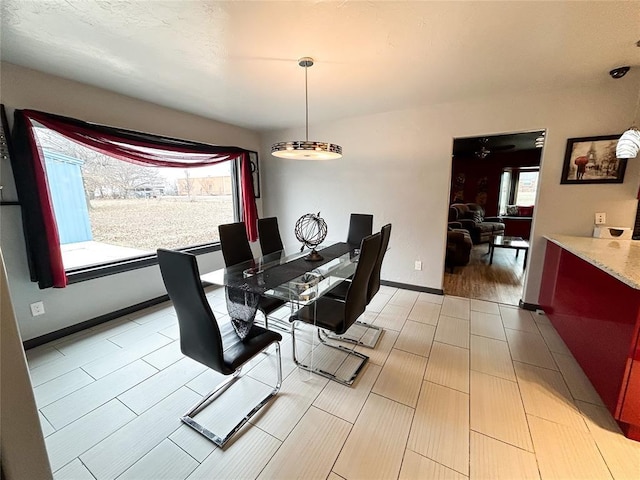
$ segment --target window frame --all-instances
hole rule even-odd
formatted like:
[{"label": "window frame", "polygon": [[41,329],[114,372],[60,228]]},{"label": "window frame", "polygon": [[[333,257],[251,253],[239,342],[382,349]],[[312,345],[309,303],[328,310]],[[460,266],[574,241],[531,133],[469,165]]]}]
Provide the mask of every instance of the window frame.
[{"label": "window frame", "polygon": [[44,153],[37,139],[35,130],[41,125],[57,132],[71,140],[87,146],[92,149],[132,163],[159,166],[185,168],[211,165],[234,159],[239,161],[239,189],[241,196],[241,216],[248,239],[254,243],[257,239],[257,207],[255,199],[249,156],[252,151],[238,146],[211,144],[165,136],[90,122],[41,111],[26,109],[15,109],[9,156],[18,198],[22,208],[22,220],[30,279],[41,289],[67,287],[69,280],[63,262],[59,235],[47,178]]},{"label": "window frame", "polygon": [[503,177],[506,173],[510,173],[510,180],[506,202],[504,205],[498,205],[498,213],[502,216],[508,216],[506,213],[506,209],[507,205],[515,205],[517,191],[520,180],[520,174],[523,172],[537,172],[539,178],[540,166],[528,166],[526,167],[503,167],[501,175],[501,186],[500,190],[502,190],[502,181]]},{"label": "window frame", "polygon": [[[157,265],[158,263],[157,254],[144,255],[106,262],[96,265],[66,269],[64,270],[67,277],[68,284],[73,284],[117,274]],[[242,209],[242,200],[240,192],[240,160],[229,160],[231,162],[231,174],[233,209],[234,221],[240,221]],[[193,254],[197,256],[214,252],[221,250],[221,245],[219,241],[209,243],[189,246],[175,249],[179,251]],[[253,153],[257,156],[257,152],[250,151]]]}]

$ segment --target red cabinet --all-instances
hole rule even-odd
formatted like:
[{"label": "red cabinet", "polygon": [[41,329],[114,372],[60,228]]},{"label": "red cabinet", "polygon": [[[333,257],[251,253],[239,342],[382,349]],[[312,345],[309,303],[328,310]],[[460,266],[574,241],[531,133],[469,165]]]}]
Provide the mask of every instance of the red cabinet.
[{"label": "red cabinet", "polygon": [[627,437],[640,441],[640,292],[548,240],[547,245],[539,303],[597,391],[605,404]]}]

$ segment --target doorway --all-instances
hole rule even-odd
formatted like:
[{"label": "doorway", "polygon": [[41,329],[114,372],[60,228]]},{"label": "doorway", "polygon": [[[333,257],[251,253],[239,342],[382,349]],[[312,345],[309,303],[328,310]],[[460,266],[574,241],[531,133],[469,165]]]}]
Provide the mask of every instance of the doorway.
[{"label": "doorway", "polygon": [[446,267],[443,284],[445,294],[518,306],[521,300],[526,272],[526,249],[512,247],[528,244],[535,211],[539,173],[545,136],[545,130],[530,131],[454,139],[449,204],[449,214]]}]

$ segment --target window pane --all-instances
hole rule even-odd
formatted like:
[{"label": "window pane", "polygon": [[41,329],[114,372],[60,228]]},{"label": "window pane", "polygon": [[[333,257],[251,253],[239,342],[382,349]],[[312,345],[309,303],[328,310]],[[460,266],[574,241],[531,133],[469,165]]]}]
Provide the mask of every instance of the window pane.
[{"label": "window pane", "polygon": [[515,198],[515,204],[519,206],[531,206],[535,204],[535,200],[539,171],[520,171],[519,176]]},{"label": "window pane", "polygon": [[137,165],[107,156],[70,141],[48,129],[38,128],[36,133],[45,157],[50,191],[59,232],[65,269],[83,267],[156,253],[157,248],[181,248],[210,243],[218,241],[218,225],[235,221],[232,161],[212,166],[192,168],[164,168]]},{"label": "window pane", "polygon": [[509,200],[509,196],[512,176],[510,171],[506,170],[502,172],[501,178],[498,207],[500,215],[505,215],[507,212],[507,207]]}]

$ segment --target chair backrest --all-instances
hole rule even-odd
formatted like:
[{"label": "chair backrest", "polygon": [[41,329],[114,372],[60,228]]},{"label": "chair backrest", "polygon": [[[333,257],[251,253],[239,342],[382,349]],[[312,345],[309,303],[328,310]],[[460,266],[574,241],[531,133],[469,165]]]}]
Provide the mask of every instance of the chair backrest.
[{"label": "chair backrest", "polygon": [[355,245],[359,245],[364,238],[371,235],[373,230],[373,215],[369,214],[356,214],[352,213],[350,216],[349,231],[348,229],[347,243]]},{"label": "chair backrest", "polygon": [[458,209],[450,205],[449,210],[448,221],[451,222],[456,222],[458,219],[460,214]]},{"label": "chair backrest", "polygon": [[381,234],[378,233],[364,238],[361,243],[359,260],[349,288],[345,297],[345,323],[337,333],[341,334],[349,328],[365,310],[367,303],[367,295],[369,280],[379,252],[381,241]]},{"label": "chair backrest", "polygon": [[[472,216],[474,220],[478,220],[476,223],[482,222],[483,221],[486,214],[484,208],[480,205],[476,203],[467,203],[466,205],[470,212],[472,212]],[[479,213],[480,216],[474,215],[475,213]]]},{"label": "chair backrest", "polygon": [[[467,204],[461,203],[455,203],[450,205],[450,209],[455,209],[456,210],[455,219],[456,220],[465,219],[463,218],[468,218],[469,208]],[[450,211],[450,218],[452,214],[451,215],[451,210]]]},{"label": "chair backrest", "polygon": [[277,217],[267,217],[269,218],[258,219],[258,232],[262,255],[267,255],[274,252],[283,250],[283,245],[279,231]]},{"label": "chair backrest", "polygon": [[218,226],[220,240],[224,261],[227,267],[253,259],[253,254],[247,236],[244,222],[237,222]]},{"label": "chair backrest", "polygon": [[181,350],[183,354],[219,372],[226,374],[230,373],[224,366],[222,337],[215,317],[208,303],[203,289],[195,256],[191,254],[163,249],[157,249],[157,255],[163,280],[168,293],[176,311],[179,325]]},{"label": "chair backrest", "polygon": [[369,304],[373,297],[380,290],[381,270],[382,263],[389,243],[391,228],[391,224],[385,224],[381,230],[381,240],[380,247],[369,281],[367,295],[367,304]]}]

